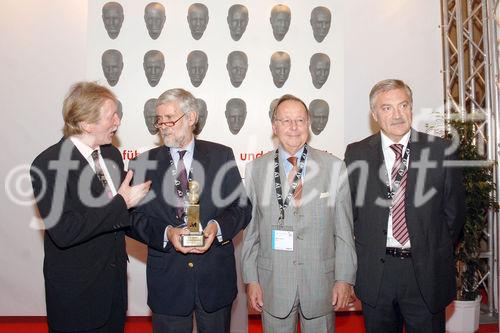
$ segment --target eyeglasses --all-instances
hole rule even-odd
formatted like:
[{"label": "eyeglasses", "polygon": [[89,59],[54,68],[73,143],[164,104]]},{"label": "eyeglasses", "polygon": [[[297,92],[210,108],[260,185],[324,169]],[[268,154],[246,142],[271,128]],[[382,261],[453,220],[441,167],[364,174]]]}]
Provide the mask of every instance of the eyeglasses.
[{"label": "eyeglasses", "polygon": [[185,116],[185,113],[183,113],[177,120],[173,121],[161,121],[161,117],[156,116],[155,119],[154,125],[156,128],[160,128],[164,126],[169,127],[173,127],[178,122]]},{"label": "eyeglasses", "polygon": [[275,118],[275,120],[279,122],[282,126],[287,127],[291,127],[293,123],[297,127],[301,127],[305,125],[306,123],[306,119],[300,118],[294,120],[290,119],[281,119]]}]

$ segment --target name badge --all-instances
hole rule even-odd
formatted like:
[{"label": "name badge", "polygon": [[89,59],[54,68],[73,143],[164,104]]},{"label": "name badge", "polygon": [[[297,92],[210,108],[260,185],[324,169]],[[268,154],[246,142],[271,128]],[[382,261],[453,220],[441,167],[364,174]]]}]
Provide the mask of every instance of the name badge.
[{"label": "name badge", "polygon": [[273,229],[272,232],[272,248],[273,250],[284,251],[293,251],[293,231],[289,230],[281,230]]}]

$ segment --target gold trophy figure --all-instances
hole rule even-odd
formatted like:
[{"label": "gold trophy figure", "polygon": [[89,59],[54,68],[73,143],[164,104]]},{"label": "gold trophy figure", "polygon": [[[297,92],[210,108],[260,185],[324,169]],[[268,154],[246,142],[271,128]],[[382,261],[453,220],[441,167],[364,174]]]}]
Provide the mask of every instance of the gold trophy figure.
[{"label": "gold trophy figure", "polygon": [[200,226],[199,194],[199,184],[195,181],[190,181],[188,186],[189,188],[188,197],[187,214],[187,229],[189,230],[189,234],[181,235],[181,242],[182,246],[187,247],[204,247],[204,236]]}]

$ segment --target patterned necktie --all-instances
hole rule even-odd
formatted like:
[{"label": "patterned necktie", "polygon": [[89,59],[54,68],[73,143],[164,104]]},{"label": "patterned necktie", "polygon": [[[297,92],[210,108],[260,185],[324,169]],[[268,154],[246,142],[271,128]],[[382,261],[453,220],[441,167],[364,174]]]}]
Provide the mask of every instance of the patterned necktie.
[{"label": "patterned necktie", "polygon": [[182,190],[182,193],[179,193],[179,197],[180,201],[178,206],[177,209],[177,217],[182,218],[184,214],[184,202],[183,198],[187,191],[188,187],[188,182],[187,173],[183,159],[184,155],[186,154],[186,150],[181,150],[183,151],[178,151],[179,155],[179,160],[177,166],[177,180],[179,181],[181,190]]},{"label": "patterned necktie", "polygon": [[109,198],[112,198],[113,196],[111,189],[105,176],[102,168],[99,161],[99,152],[98,150],[94,150],[91,155],[93,159],[95,168],[95,172],[99,180],[103,186],[105,190],[105,192]]},{"label": "patterned necktie", "polygon": [[391,211],[392,221],[393,236],[402,246],[409,240],[409,235],[406,222],[405,203],[405,195],[407,184],[407,167],[401,170],[401,166],[403,162],[402,157],[403,145],[399,144],[394,144],[389,147],[395,152],[396,158],[391,173],[391,178],[393,182],[393,189],[394,187],[394,182],[398,174],[402,172],[400,183],[397,193],[394,194],[392,201]]},{"label": "patterned necktie", "polygon": [[[297,157],[296,156],[292,156],[287,159],[292,165],[293,166],[291,171],[289,172],[288,177],[288,181],[289,185],[291,185],[298,171],[297,161]],[[300,206],[300,202],[302,191],[302,180],[300,179],[295,190],[294,197],[296,205],[296,206]]]}]

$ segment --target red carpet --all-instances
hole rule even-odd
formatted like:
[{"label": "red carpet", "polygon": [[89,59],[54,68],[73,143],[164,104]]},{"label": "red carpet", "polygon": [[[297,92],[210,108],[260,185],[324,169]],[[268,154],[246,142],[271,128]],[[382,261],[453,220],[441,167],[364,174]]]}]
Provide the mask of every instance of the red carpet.
[{"label": "red carpet", "polygon": [[[47,333],[47,326],[45,317],[0,317],[0,333]],[[364,327],[362,317],[359,313],[339,313],[336,318],[336,333],[360,333],[364,332]],[[128,317],[125,332],[128,333],[148,333],[152,332],[151,327],[151,322],[150,317]],[[261,333],[262,330],[259,316],[249,316],[249,328],[248,333]],[[498,333],[498,324],[487,324],[480,326],[479,333]]]}]

